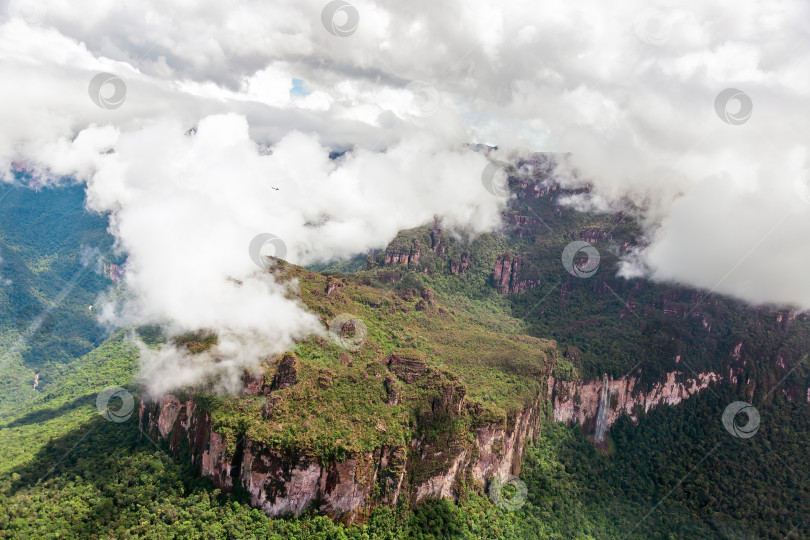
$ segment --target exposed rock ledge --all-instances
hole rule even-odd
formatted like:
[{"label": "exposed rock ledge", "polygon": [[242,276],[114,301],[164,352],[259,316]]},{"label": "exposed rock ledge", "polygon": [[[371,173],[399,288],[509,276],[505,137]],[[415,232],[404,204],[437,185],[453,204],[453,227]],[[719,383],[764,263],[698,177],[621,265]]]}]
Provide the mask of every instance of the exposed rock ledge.
[{"label": "exposed rock ledge", "polygon": [[708,385],[723,380],[722,376],[712,372],[701,373],[684,377],[682,372],[668,372],[665,381],[656,383],[646,392],[633,392],[638,382],[636,377],[624,377],[615,380],[607,377],[603,379],[588,382],[580,381],[564,381],[551,379],[548,384],[549,398],[553,404],[553,416],[555,421],[566,423],[580,423],[587,433],[593,433],[596,426],[596,420],[599,415],[600,400],[606,388],[608,395],[608,410],[603,412],[607,428],[623,415],[629,415],[634,421],[638,420],[638,406],[644,413],[661,404],[675,405],[708,387]]},{"label": "exposed rock ledge", "polygon": [[[610,378],[588,382],[555,380],[550,375],[534,402],[506,425],[491,423],[475,425],[471,439],[461,433],[451,441],[436,442],[414,439],[405,447],[382,446],[371,452],[350,454],[345,460],[322,462],[313,456],[285,452],[245,437],[229,450],[221,434],[212,429],[210,416],[191,398],[184,400],[169,394],[155,402],[140,402],[139,427],[152,436],[168,441],[172,454],[187,453],[201,476],[209,477],[217,487],[229,492],[237,487],[249,492],[251,504],[264,510],[269,516],[300,515],[314,505],[332,518],[348,523],[363,520],[374,507],[397,504],[401,499],[410,506],[429,498],[457,498],[460,484],[485,486],[496,476],[519,473],[527,442],[538,437],[546,414],[545,397],[551,402],[554,421],[581,424],[587,433],[594,433],[598,417],[603,430],[625,414],[636,420],[640,411],[646,412],[661,404],[675,405],[724,378],[712,372],[686,376],[680,372],[670,372],[664,381],[653,384],[646,392],[637,391],[638,380],[634,377]],[[444,388],[442,396],[434,401],[434,413],[444,415],[468,414],[477,407],[466,400],[464,387],[451,384]],[[738,374],[731,369],[728,380],[735,382]]]},{"label": "exposed rock ledge", "polygon": [[[140,402],[138,426],[149,434],[167,441],[174,456],[188,451],[201,476],[209,477],[217,487],[230,492],[236,486],[246,489],[253,505],[263,509],[269,516],[298,515],[315,505],[332,518],[348,522],[362,520],[372,508],[382,505],[395,505],[403,496],[409,505],[430,498],[457,498],[460,482],[477,483],[484,488],[493,477],[506,474],[519,474],[526,443],[537,436],[546,413],[544,409],[545,388],[537,397],[534,403],[506,426],[494,423],[475,427],[471,443],[464,437],[450,443],[429,443],[415,438],[407,448],[382,447],[370,452],[351,455],[345,460],[323,463],[310,456],[289,454],[244,437],[232,452],[227,451],[222,435],[212,430],[210,417],[192,398],[182,401],[173,395],[167,395],[156,402]],[[446,412],[473,409],[475,405],[465,402],[464,392],[450,392],[441,406]]]}]

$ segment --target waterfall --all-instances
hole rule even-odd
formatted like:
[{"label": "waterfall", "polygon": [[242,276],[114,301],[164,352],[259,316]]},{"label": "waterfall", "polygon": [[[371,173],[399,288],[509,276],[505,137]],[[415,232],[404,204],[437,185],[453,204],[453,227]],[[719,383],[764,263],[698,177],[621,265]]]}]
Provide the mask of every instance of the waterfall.
[{"label": "waterfall", "polygon": [[594,433],[594,438],[596,442],[603,442],[608,426],[608,418],[610,410],[610,392],[609,392],[607,375],[603,374],[603,385],[600,398],[599,406],[596,418],[596,425]]}]

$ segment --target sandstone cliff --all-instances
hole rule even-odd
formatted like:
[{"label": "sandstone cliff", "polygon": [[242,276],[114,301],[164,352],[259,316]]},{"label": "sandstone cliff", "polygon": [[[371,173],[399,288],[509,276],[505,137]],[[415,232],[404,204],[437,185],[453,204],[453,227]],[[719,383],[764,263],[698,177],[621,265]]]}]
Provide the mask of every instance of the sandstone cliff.
[{"label": "sandstone cliff", "polygon": [[525,259],[504,254],[498,257],[495,263],[493,275],[493,280],[498,292],[502,294],[519,292],[535,288],[538,284],[539,280],[536,275],[536,271],[532,272],[533,269],[529,268],[529,264]]},{"label": "sandstone cliff", "polygon": [[[788,379],[805,361],[807,356],[798,357],[781,347],[773,351],[769,371],[758,370],[754,361],[758,353],[756,343],[740,340],[733,344],[728,351],[720,354],[720,358],[726,359],[722,370],[695,373],[689,368],[667,372],[663,379],[642,388],[637,376],[626,376],[616,379],[610,377],[589,381],[569,381],[550,379],[547,385],[554,420],[568,424],[579,423],[588,434],[598,440],[597,422],[601,417],[607,429],[625,414],[636,422],[640,413],[644,413],[662,404],[675,405],[706,390],[710,385],[721,384],[738,388],[752,403],[760,399],[774,399],[777,392],[789,401],[810,400],[810,384],[799,377]],[[775,318],[776,326],[773,331],[788,331],[795,320],[807,316],[787,309],[768,316]],[[576,348],[569,347],[564,356],[577,363],[581,356]],[[684,365],[679,347],[675,347],[674,365]],[[626,309],[637,309],[635,304],[626,302]],[[674,337],[666,333],[667,341],[677,342]],[[661,305],[665,305],[671,298],[660,298]],[[703,326],[707,333],[712,331],[704,322]]]},{"label": "sandstone cliff", "polygon": [[588,434],[596,433],[597,419],[603,415],[607,429],[621,416],[628,415],[637,422],[639,412],[646,412],[662,404],[675,405],[704,390],[711,384],[724,380],[721,375],[710,372],[687,375],[678,371],[667,373],[664,381],[654,383],[647,391],[637,391],[636,386],[639,380],[635,377],[623,377],[615,380],[606,376],[602,379],[588,382],[582,381],[564,381],[551,379],[549,383],[549,398],[553,404],[553,417],[555,421],[566,423],[579,423]]},{"label": "sandstone cliff", "polygon": [[[401,499],[411,506],[428,498],[457,498],[460,483],[485,487],[494,476],[519,473],[527,442],[538,436],[543,422],[546,418],[545,397],[547,390],[543,387],[532,404],[507,422],[475,421],[465,433],[452,433],[437,440],[429,440],[423,435],[402,447],[382,446],[371,452],[353,453],[342,459],[321,459],[305,452],[272,448],[243,434],[235,446],[226,444],[224,437],[213,428],[210,414],[192,397],[182,399],[174,395],[166,395],[155,401],[140,401],[139,424],[141,430],[168,443],[171,452],[176,456],[187,455],[202,476],[210,478],[214,485],[226,491],[243,488],[249,495],[251,504],[264,510],[269,516],[298,515],[315,506],[332,518],[347,522],[361,521],[376,506],[397,504]],[[442,422],[465,414],[473,418],[480,405],[467,401],[464,385],[447,382],[419,418],[420,423]],[[424,366],[398,356],[389,359],[398,376],[406,380],[419,376]],[[262,395],[266,387],[259,383],[248,389]]]}]

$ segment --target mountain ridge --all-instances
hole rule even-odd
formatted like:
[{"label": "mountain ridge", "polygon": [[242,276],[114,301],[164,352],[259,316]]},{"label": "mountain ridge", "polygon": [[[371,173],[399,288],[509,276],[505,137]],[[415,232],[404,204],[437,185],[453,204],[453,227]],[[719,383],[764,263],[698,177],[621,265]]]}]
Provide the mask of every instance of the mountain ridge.
[{"label": "mountain ridge", "polygon": [[[0,428],[0,446],[19,455],[1,466],[0,504],[11,510],[0,526],[20,536],[27,530],[25,497],[56,498],[55,511],[102,496],[103,471],[91,472],[87,463],[106,463],[112,474],[121,464],[139,462],[143,479],[164,487],[162,473],[181,482],[168,507],[151,498],[149,505],[104,518],[110,526],[143,533],[134,516],[169,534],[201,538],[209,518],[187,519],[190,529],[174,516],[203,504],[221,520],[246,520],[272,535],[315,535],[320,527],[351,538],[459,534],[470,538],[550,535],[642,538],[672,530],[688,536],[751,530],[763,535],[788,534],[805,507],[799,471],[804,454],[797,442],[808,429],[789,415],[806,415],[808,379],[803,360],[809,337],[807,315],[785,308],[751,308],[733,299],[679,286],[615,277],[619,254],[637,244],[641,231],[625,214],[584,214],[559,204],[560,197],[572,194],[554,183],[550,166],[535,174],[520,164],[508,181],[516,197],[509,202],[502,231],[472,237],[444,229],[441,221],[401,232],[388,248],[314,271],[279,262],[278,278],[297,280],[302,301],[321,318],[326,336],[301,341],[290,356],[268,358],[259,373],[244,373],[244,394],[230,397],[209,393],[205,384],[149,401],[146,389],[135,384],[134,351],[121,332],[70,370],[52,371],[35,392],[39,403],[10,410]],[[752,402],[764,416],[761,430],[750,442],[735,440],[720,422],[723,408],[736,399]],[[118,425],[98,417],[92,398],[112,383],[144,399],[137,412]],[[514,511],[493,503],[491,490],[512,473],[529,487]],[[585,242],[597,250],[601,261],[593,276],[583,256],[566,267],[560,256],[571,242]],[[712,467],[768,498],[766,508],[728,496],[730,482],[711,473]],[[216,338],[200,333],[175,339],[192,355],[216,351]],[[140,496],[157,497],[136,479],[122,491],[130,501]],[[166,342],[154,328],[137,329],[151,348]],[[103,357],[116,375],[108,378],[92,365]],[[737,451],[743,456],[737,471],[727,460]],[[602,440],[595,417],[604,415],[607,425]],[[301,514],[295,521],[266,518],[270,515]],[[656,503],[672,494],[665,511]],[[37,505],[37,516],[50,513]]]}]

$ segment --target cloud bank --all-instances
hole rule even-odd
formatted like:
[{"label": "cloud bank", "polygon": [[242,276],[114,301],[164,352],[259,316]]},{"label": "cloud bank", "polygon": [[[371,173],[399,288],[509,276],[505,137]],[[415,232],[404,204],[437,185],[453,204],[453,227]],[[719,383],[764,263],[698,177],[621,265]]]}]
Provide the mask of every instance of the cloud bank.
[{"label": "cloud bank", "polygon": [[[115,153],[103,155],[87,185],[88,201],[92,209],[112,213],[111,229],[123,251],[128,252],[126,282],[136,297],[117,312],[106,311],[107,320],[123,323],[161,322],[175,335],[202,328],[216,330],[220,337],[216,357],[197,356],[191,365],[176,349],[166,348],[161,355],[147,355],[146,373],[158,388],[168,380],[172,385],[197,379],[202,365],[205,373],[228,371],[230,385],[237,385],[242,369],[255,365],[256,360],[289,348],[296,339],[321,331],[321,323],[299,303],[289,299],[288,286],[279,284],[250,257],[249,246],[255,235],[268,232],[283,240],[286,261],[301,264],[343,258],[385,246],[399,230],[428,222],[434,215],[441,214],[449,225],[463,226],[473,233],[491,229],[498,224],[501,200],[487,193],[480,182],[480,171],[487,161],[481,155],[445,148],[441,141],[426,137],[401,142],[383,154],[359,150],[334,161],[314,136],[292,131],[266,152],[251,139],[244,116],[229,114],[204,117],[193,134],[186,134],[180,122],[159,122],[134,132],[109,133]],[[165,378],[168,365],[177,375]],[[160,370],[164,377],[150,376]]]},{"label": "cloud bank", "polygon": [[[620,268],[620,273],[688,284],[758,303],[775,302],[810,309],[810,289],[804,271],[810,264],[804,237],[810,225],[809,135],[810,37],[802,26],[810,7],[797,0],[606,4],[602,2],[495,5],[478,0],[442,6],[427,2],[351,2],[353,11],[323,17],[326,1],[170,4],[147,0],[99,7],[96,2],[14,0],[0,28],[0,160],[9,180],[14,163],[23,163],[47,179],[69,174],[86,181],[90,207],[111,213],[111,229],[129,256],[127,283],[137,295],[121,316],[133,321],[158,320],[178,332],[203,326],[221,331],[228,366],[250,365],[256,355],[240,346],[254,338],[274,351],[317,329],[321,324],[285,296],[284,288],[256,270],[245,250],[253,236],[264,231],[284,239],[290,261],[302,264],[350,255],[384,245],[399,229],[425,223],[436,213],[473,232],[494,228],[503,201],[483,190],[479,182],[485,159],[464,149],[469,141],[533,150],[570,152],[575,174],[568,181],[593,183],[594,206],[608,207],[628,198],[643,208],[649,246]],[[125,82],[126,96],[116,107],[114,86],[104,85],[92,100],[87,87],[97,73],[109,73]],[[341,159],[329,160],[330,150],[349,150]],[[182,357],[171,364],[184,374]]]}]

